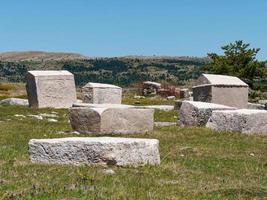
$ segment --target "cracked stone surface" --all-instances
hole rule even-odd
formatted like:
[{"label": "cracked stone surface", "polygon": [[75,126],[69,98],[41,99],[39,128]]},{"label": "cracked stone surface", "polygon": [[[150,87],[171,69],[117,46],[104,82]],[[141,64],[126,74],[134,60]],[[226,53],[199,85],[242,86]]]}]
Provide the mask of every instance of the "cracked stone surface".
[{"label": "cracked stone surface", "polygon": [[213,111],[218,110],[233,110],[237,108],[235,108],[226,106],[218,104],[202,102],[194,101],[183,101],[180,110],[180,117],[177,122],[178,125],[185,126],[205,126],[209,119]]},{"label": "cracked stone surface", "polygon": [[29,142],[29,154],[31,162],[35,163],[54,164],[90,165],[92,164],[126,166],[141,166],[146,164],[155,165],[160,164],[159,145],[159,141],[156,139],[144,139],[109,137],[72,137],[68,138],[46,139],[31,139]]},{"label": "cracked stone surface", "polygon": [[211,116],[206,126],[214,130],[219,131],[223,131],[240,132],[246,134],[259,134],[266,135],[267,133],[267,111],[263,110],[241,109],[237,110],[219,111],[214,111]]}]

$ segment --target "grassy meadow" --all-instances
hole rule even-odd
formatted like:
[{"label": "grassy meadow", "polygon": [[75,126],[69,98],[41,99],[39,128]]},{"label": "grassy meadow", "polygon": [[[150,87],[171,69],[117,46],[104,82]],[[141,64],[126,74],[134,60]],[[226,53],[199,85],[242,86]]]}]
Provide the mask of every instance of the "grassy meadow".
[{"label": "grassy meadow", "polygon": [[[173,126],[156,128],[151,133],[138,135],[127,135],[126,137],[155,138],[160,140],[160,150],[161,162],[160,166],[128,167],[102,166],[68,166],[33,164],[29,161],[28,152],[28,141],[32,138],[49,138],[77,136],[71,133],[71,128],[68,122],[68,110],[36,109],[19,106],[2,106],[0,108],[0,199],[115,199],[158,199],[162,200],[189,199],[267,199],[267,136],[248,136],[236,133],[218,133],[205,128],[194,128]],[[155,121],[176,121],[178,116],[175,112],[156,111],[155,116]],[[49,122],[46,116],[42,121],[28,115],[45,114],[56,114],[58,122]],[[104,173],[105,169],[110,168],[116,172],[112,175]]]}]

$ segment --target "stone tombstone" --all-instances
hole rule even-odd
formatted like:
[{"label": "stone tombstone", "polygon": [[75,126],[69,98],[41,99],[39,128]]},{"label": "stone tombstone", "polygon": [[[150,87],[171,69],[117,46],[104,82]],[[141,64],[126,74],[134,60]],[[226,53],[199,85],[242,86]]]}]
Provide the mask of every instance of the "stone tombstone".
[{"label": "stone tombstone", "polygon": [[267,111],[265,110],[242,109],[237,109],[239,110],[234,110],[214,111],[212,114],[206,126],[207,127],[217,131],[222,131],[239,132],[250,135],[253,134],[267,135]]},{"label": "stone tombstone", "polygon": [[83,102],[85,103],[98,104],[121,104],[122,98],[122,88],[114,85],[109,84],[95,83],[90,82],[86,84],[82,89]]},{"label": "stone tombstone", "polygon": [[161,83],[154,82],[150,81],[147,81],[143,82],[142,90],[142,94],[145,96],[152,95],[156,95],[158,91],[161,87]]},{"label": "stone tombstone", "polygon": [[29,154],[31,162],[36,163],[50,164],[79,165],[106,165],[129,166],[142,166],[147,164],[152,165],[160,165],[159,142],[157,139],[130,138],[110,137],[70,137],[68,138],[46,139],[31,139],[29,142]]},{"label": "stone tombstone", "polygon": [[75,85],[74,78],[73,74],[67,71],[64,70],[60,71],[29,71],[26,76],[26,86],[29,103],[30,107],[43,108],[49,107],[54,108],[67,108],[71,107],[74,102],[76,102],[76,90]]},{"label": "stone tombstone", "polygon": [[193,87],[193,101],[199,101],[219,104],[239,108],[247,108],[248,98],[248,85],[238,78],[237,77],[221,75],[207,74],[202,74],[198,80],[198,85]]},{"label": "stone tombstone", "polygon": [[131,108],[123,107],[112,107],[100,107],[96,108],[90,107],[74,107],[70,108],[69,116],[71,125],[74,131],[84,134],[96,134],[100,135],[107,134],[133,134],[144,133],[149,132],[153,130],[154,122],[154,109]]},{"label": "stone tombstone", "polygon": [[178,125],[185,126],[205,126],[209,119],[212,114],[213,111],[218,110],[235,110],[236,108],[226,106],[212,103],[201,102],[193,101],[183,101],[180,108],[179,113],[179,118],[177,122]]}]

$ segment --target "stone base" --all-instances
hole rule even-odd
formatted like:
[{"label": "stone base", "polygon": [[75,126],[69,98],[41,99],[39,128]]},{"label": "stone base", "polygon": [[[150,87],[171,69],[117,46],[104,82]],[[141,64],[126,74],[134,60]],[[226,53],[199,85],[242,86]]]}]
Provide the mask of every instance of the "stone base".
[{"label": "stone base", "polygon": [[234,110],[235,108],[217,104],[203,102],[193,101],[183,101],[180,110],[180,117],[177,123],[178,125],[195,126],[205,126],[214,110]]},{"label": "stone base", "polygon": [[255,134],[255,133],[267,135],[267,111],[263,110],[259,110],[239,109],[241,110],[236,110],[230,111],[232,110],[224,111],[214,111],[211,116],[206,126],[214,130],[219,131],[226,131],[239,132],[247,134]]},{"label": "stone base", "polygon": [[31,139],[29,142],[29,153],[30,159],[33,163],[56,164],[90,165],[93,164],[102,164],[122,166],[129,166],[127,165],[138,166],[147,164],[156,165],[160,164],[159,145],[159,141],[155,139],[143,139],[106,137],[83,137],[72,138],[48,139]]},{"label": "stone base", "polygon": [[70,122],[73,130],[81,133],[90,134],[127,134],[144,133],[149,132],[153,130],[154,120],[154,109],[121,108],[106,108],[102,107],[98,108],[80,107],[74,107],[70,109]]}]

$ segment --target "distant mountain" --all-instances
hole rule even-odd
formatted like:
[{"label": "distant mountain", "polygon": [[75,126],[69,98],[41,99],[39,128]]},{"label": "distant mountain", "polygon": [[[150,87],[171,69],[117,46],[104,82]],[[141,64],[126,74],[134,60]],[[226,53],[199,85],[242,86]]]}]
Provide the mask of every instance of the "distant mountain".
[{"label": "distant mountain", "polygon": [[53,52],[33,51],[26,51],[24,52],[8,52],[0,53],[0,60],[3,61],[50,61],[55,60],[53,61],[66,60],[85,59],[88,57],[79,54],[73,53],[69,53]]},{"label": "distant mountain", "polygon": [[40,52],[35,51],[33,52],[10,52],[0,54],[0,81],[23,82],[26,74],[28,70],[67,70],[71,72],[75,75],[76,85],[81,86],[90,81],[93,82],[109,83],[124,86],[128,86],[134,83],[147,80],[161,82],[166,82],[174,84],[183,84],[189,80],[197,78],[201,73],[201,67],[209,63],[211,61],[207,58],[187,57],[152,56],[135,56],[115,57],[111,58],[103,57],[91,58],[83,56],[79,54],[67,53],[62,53]]}]

